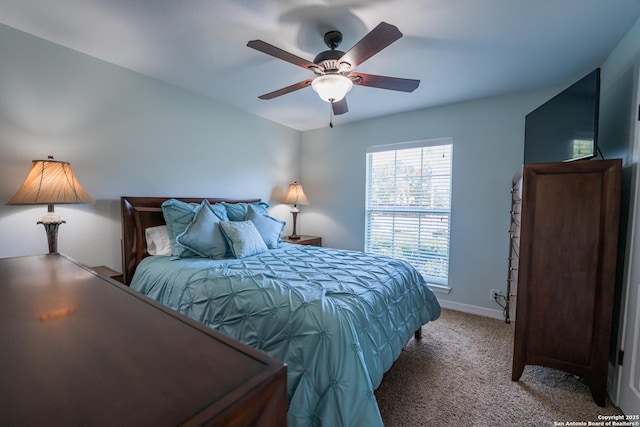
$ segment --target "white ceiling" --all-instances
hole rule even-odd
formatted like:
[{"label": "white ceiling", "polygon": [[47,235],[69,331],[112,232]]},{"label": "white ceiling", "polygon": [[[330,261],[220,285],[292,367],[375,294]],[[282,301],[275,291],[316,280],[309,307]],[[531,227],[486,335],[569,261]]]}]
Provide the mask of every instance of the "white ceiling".
[{"label": "white ceiling", "polygon": [[86,54],[200,94],[295,129],[306,130],[328,126],[330,107],[309,87],[271,100],[258,100],[258,96],[314,76],[312,72],[246,47],[248,40],[259,39],[311,61],[317,53],[326,49],[322,39],[326,31],[336,29],[343,33],[342,51],[346,51],[381,21],[396,25],[405,36],[356,68],[359,72],[421,80],[420,86],[412,94],[357,86],[348,95],[349,113],[334,118],[334,125],[389,114],[472,99],[571,83],[601,65],[611,51],[640,16],[640,0],[277,0],[0,0],[0,23]]}]

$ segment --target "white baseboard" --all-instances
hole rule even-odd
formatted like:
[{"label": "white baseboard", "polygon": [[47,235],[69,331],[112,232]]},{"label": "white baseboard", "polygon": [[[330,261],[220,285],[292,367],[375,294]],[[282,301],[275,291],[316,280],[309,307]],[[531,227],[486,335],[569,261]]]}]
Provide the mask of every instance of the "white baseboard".
[{"label": "white baseboard", "polygon": [[442,308],[450,309],[463,312],[501,320],[505,320],[502,310],[491,309],[467,304],[438,299],[440,304]]}]

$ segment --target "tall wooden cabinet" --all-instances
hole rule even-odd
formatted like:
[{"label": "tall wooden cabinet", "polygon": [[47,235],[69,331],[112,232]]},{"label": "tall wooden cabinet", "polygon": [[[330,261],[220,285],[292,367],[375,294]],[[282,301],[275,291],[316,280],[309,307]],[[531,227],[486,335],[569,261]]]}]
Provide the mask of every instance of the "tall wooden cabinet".
[{"label": "tall wooden cabinet", "polygon": [[621,159],[555,163],[525,164],[523,168],[523,184],[517,303],[512,374],[512,380],[518,381],[526,365],[540,365],[558,369],[577,375],[585,379],[597,404],[605,406],[607,372],[614,294],[621,186]]}]

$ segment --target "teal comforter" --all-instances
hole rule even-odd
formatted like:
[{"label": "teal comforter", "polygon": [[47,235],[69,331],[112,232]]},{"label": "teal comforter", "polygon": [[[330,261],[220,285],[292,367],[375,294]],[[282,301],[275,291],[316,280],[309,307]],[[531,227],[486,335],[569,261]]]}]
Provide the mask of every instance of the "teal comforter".
[{"label": "teal comforter", "polygon": [[281,248],[243,259],[214,261],[200,258],[172,260],[168,257],[147,257],[137,268],[131,287],[174,309],[223,333],[287,363],[289,408],[288,413],[288,426],[383,426],[374,393],[384,374],[398,357],[403,347],[420,326],[439,317],[440,307],[434,295],[418,272],[404,261],[359,252],[298,245],[282,244]]}]

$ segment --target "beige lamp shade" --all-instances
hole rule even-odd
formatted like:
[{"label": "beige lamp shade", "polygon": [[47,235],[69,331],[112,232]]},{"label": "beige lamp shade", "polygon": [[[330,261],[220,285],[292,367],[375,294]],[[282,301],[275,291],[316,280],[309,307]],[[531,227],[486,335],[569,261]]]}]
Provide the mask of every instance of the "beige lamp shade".
[{"label": "beige lamp shade", "polygon": [[308,205],[310,204],[304,192],[301,184],[295,182],[289,185],[288,191],[283,201],[284,204],[303,205]]},{"label": "beige lamp shade", "polygon": [[10,205],[40,205],[93,203],[94,199],[85,191],[76,178],[69,163],[58,161],[51,159],[45,160],[36,160],[32,161],[32,166],[24,182],[17,192],[7,204]]}]

